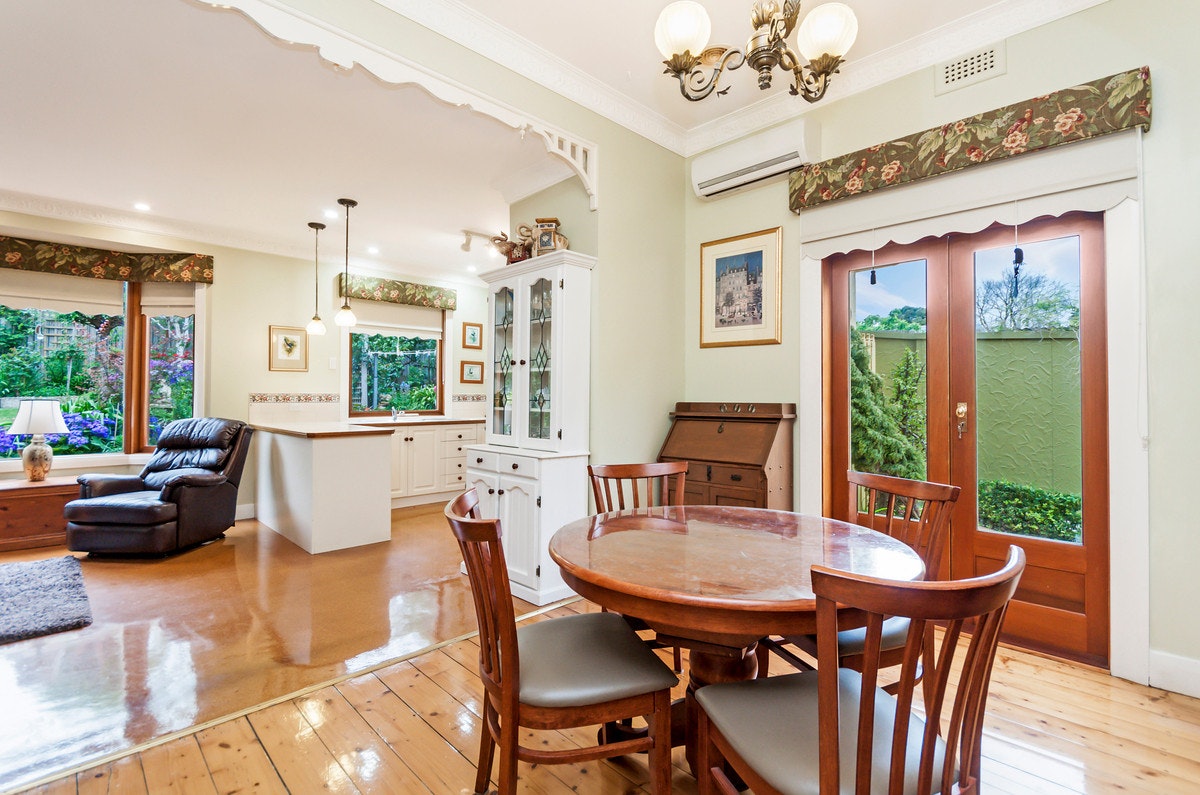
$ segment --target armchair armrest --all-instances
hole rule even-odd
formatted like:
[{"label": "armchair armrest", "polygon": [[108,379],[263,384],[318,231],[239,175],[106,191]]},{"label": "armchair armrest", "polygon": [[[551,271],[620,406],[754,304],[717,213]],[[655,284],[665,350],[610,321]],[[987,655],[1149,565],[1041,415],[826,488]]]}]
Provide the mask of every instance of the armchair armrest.
[{"label": "armchair armrest", "polygon": [[77,482],[80,486],[80,498],[88,498],[145,490],[145,483],[141,477],[136,475],[100,474],[84,474],[77,477]]},{"label": "armchair armrest", "polygon": [[176,502],[175,495],[179,489],[187,487],[209,488],[221,485],[229,480],[224,474],[216,473],[189,473],[173,477],[164,484],[160,493],[160,499],[165,502]]}]

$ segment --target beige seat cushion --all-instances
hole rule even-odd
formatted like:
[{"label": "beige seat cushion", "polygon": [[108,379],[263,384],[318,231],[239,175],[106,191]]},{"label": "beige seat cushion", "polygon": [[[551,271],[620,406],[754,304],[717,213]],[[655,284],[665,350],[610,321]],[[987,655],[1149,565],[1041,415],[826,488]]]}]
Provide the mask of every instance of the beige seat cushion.
[{"label": "beige seat cushion", "polygon": [[[695,696],[716,727],[743,759],[769,783],[786,795],[819,795],[818,698],[816,671],[797,674],[702,687]],[[839,669],[840,715],[839,738],[841,793],[854,793],[855,758],[857,742],[857,722],[861,675],[849,669]],[[876,694],[874,747],[875,755],[871,786],[871,795],[887,795],[895,698],[881,691]],[[915,716],[910,720],[905,792],[915,792],[924,721]],[[934,770],[940,770],[945,751],[944,743],[938,737]],[[934,794],[940,791],[939,782],[934,780]]]},{"label": "beige seat cushion", "polygon": [[672,687],[678,682],[677,677],[630,627],[620,615],[612,613],[587,613],[520,626],[517,633],[520,667],[519,699],[522,703],[542,707],[565,707],[595,704]]},{"label": "beige seat cushion", "polygon": [[[881,644],[881,649],[886,650],[901,648],[906,644],[910,622],[908,618],[900,617],[892,617],[884,620],[882,625]],[[866,630],[864,626],[852,629],[845,630],[838,632],[838,650],[839,656],[857,655],[862,653],[865,646]]]}]

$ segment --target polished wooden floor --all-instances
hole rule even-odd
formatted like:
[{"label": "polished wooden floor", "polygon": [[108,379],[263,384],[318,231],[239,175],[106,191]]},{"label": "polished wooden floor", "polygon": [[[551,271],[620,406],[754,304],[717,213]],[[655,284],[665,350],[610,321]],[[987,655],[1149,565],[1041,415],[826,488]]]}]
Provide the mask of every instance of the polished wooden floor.
[{"label": "polished wooden floor", "polygon": [[[473,784],[480,709],[474,638],[451,641],[473,624],[452,541],[442,531],[440,506],[431,512],[397,513],[397,540],[375,547],[392,562],[360,575],[348,561],[327,571],[323,554],[293,568],[286,587],[277,582],[281,542],[250,522],[221,544],[259,548],[243,553],[248,571],[234,583],[217,567],[180,565],[169,572],[193,598],[190,636],[181,626],[151,618],[170,589],[161,585],[125,596],[109,591],[146,578],[146,573],[109,579],[107,564],[84,562],[97,625],[55,637],[65,639],[99,629],[107,640],[41,653],[31,651],[23,667],[13,661],[12,650],[47,638],[0,647],[0,725],[8,726],[0,744],[0,791],[52,793],[268,792],[463,793]],[[984,793],[1065,795],[1069,793],[1198,793],[1200,787],[1200,701],[1114,679],[1101,671],[1003,647],[996,664],[984,744]],[[581,765],[521,767],[523,791],[534,793],[647,793],[645,759],[636,757]],[[134,634],[136,654],[96,653],[110,643],[104,624],[121,625],[120,639],[130,645],[120,617],[140,614],[150,627]],[[594,730],[542,733],[550,745],[587,743]],[[262,612],[224,620],[232,589]],[[674,782],[677,793],[695,793],[696,787],[677,748]],[[592,607],[576,601],[529,620]],[[373,594],[389,607],[371,610],[357,603]],[[290,618],[270,616],[270,609],[292,605]],[[213,671],[203,670],[212,659],[225,663]],[[204,650],[213,645],[235,648],[219,653]],[[66,737],[82,743],[67,753]],[[430,556],[422,564],[411,561],[420,552]],[[772,673],[788,670],[776,660]]]}]

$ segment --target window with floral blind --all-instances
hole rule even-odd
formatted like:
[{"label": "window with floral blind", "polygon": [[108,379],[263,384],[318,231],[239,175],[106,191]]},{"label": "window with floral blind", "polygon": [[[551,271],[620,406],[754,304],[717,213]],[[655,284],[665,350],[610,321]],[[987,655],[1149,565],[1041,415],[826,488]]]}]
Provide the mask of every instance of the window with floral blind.
[{"label": "window with floral blind", "polygon": [[[0,430],[9,426],[21,397],[54,397],[60,399],[70,433],[46,437],[57,455],[135,452],[153,447],[163,426],[174,419],[194,415],[195,349],[195,289],[193,284],[128,282],[0,268]],[[18,457],[25,442],[0,431],[0,458]]]}]

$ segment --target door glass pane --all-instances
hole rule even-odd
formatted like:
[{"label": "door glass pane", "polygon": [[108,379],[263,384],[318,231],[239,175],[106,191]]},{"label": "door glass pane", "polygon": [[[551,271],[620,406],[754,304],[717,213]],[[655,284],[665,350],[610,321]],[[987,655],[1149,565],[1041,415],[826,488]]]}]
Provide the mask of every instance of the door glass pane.
[{"label": "door glass pane", "polygon": [[493,334],[494,368],[492,434],[508,436],[512,434],[512,366],[515,359],[514,350],[514,321],[513,317],[514,295],[512,288],[502,287],[496,293],[494,303]]},{"label": "door glass pane", "polygon": [[534,282],[530,289],[529,350],[528,435],[531,439],[550,439],[551,395],[552,281],[544,278]]},{"label": "door glass pane", "polygon": [[1082,542],[1082,421],[1080,367],[1080,247],[1077,235],[1053,240],[975,251],[976,421],[979,525],[981,529],[1075,543]]},{"label": "door glass pane", "polygon": [[924,480],[926,473],[926,306],[926,260],[920,259],[852,272],[849,277],[850,357],[850,426],[851,466],[856,470]]}]

